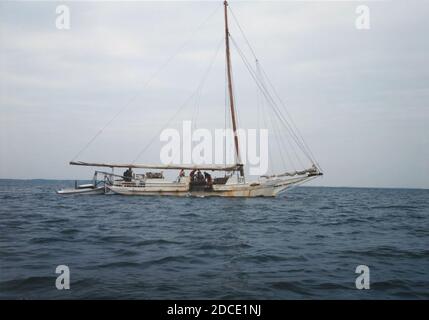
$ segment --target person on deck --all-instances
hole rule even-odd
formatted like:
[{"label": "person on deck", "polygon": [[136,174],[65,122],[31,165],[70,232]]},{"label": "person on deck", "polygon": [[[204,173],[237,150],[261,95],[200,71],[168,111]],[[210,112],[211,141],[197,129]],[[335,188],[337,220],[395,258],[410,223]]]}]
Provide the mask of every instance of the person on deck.
[{"label": "person on deck", "polygon": [[184,169],[181,169],[179,173],[179,177],[184,177],[185,176],[185,172]]},{"label": "person on deck", "polygon": [[206,182],[207,185],[210,186],[212,185],[212,179],[211,175],[207,172],[204,172],[204,175]]},{"label": "person on deck", "polygon": [[198,170],[197,173],[196,179],[198,183],[204,183],[205,181],[204,177],[200,170]]},{"label": "person on deck", "polygon": [[133,173],[131,168],[129,168],[124,172],[123,177],[124,175],[124,179],[126,182],[130,182],[132,179],[132,177]]},{"label": "person on deck", "polygon": [[185,177],[185,173],[184,169],[181,169],[178,176],[176,180],[177,183],[179,183],[182,177]]},{"label": "person on deck", "polygon": [[196,170],[195,169],[191,171],[190,174],[191,182],[193,182],[195,177],[195,172]]}]

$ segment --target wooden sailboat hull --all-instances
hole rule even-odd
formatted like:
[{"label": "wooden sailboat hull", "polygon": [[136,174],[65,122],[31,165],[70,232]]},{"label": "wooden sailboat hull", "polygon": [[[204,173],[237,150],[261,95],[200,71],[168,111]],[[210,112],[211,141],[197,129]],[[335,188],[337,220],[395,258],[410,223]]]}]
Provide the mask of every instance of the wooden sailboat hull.
[{"label": "wooden sailboat hull", "polygon": [[281,179],[271,181],[237,184],[215,185],[210,190],[196,191],[189,188],[189,184],[171,183],[171,185],[164,183],[157,186],[146,186],[142,187],[138,186],[129,186],[113,185],[107,186],[108,189],[117,194],[123,195],[154,196],[175,196],[216,197],[273,197],[283,192],[290,186],[304,181],[308,179],[308,177],[301,177],[297,178],[285,180]]}]

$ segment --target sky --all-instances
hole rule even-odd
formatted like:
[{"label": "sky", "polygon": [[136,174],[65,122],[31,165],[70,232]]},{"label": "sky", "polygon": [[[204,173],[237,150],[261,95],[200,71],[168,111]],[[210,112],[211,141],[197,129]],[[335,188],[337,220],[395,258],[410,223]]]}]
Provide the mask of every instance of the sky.
[{"label": "sky", "polygon": [[[0,2],[0,178],[81,179],[91,177],[91,168],[69,166],[69,160],[97,161],[131,162],[150,141],[154,141],[138,160],[147,163],[159,163],[159,133],[165,125],[180,128],[182,120],[195,119],[195,127],[223,128],[225,116],[225,78],[222,1],[78,2]],[[328,186],[429,188],[429,73],[428,54],[429,4],[425,1],[397,1],[368,2],[348,1],[259,1],[231,1],[230,5],[263,67],[324,172],[324,176],[310,184]],[[236,100],[240,126],[251,128],[263,124],[257,89],[234,48],[232,54]],[[370,9],[370,29],[356,29],[356,8],[363,3]],[[64,3],[70,8],[70,30],[58,29],[56,7]],[[251,60],[252,55],[238,28],[230,16],[232,36]],[[197,89],[207,70],[210,70],[201,90]],[[280,163],[280,158],[273,153],[271,162]],[[84,148],[100,130],[97,138]],[[175,118],[177,110],[183,111]]]}]

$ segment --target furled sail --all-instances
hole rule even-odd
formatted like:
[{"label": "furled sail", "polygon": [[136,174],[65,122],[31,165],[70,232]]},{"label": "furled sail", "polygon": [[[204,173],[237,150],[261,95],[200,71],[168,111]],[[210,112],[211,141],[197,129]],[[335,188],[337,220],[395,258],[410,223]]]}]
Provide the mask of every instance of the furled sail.
[{"label": "furled sail", "polygon": [[266,175],[260,177],[264,178],[269,178],[284,177],[289,176],[289,177],[302,175],[315,176],[319,175],[323,175],[315,165],[311,166],[313,167],[304,170],[287,172],[280,174],[272,175],[268,176]]},{"label": "furled sail", "polygon": [[239,171],[242,167],[242,165],[238,164],[231,165],[227,166],[223,165],[195,165],[191,164],[187,165],[177,165],[173,164],[169,165],[157,164],[128,164],[106,163],[92,163],[80,161],[71,161],[70,165],[86,166],[97,167],[122,168],[137,168],[156,169],[175,170],[173,169],[182,170],[180,169],[187,170],[200,170],[223,171]]}]

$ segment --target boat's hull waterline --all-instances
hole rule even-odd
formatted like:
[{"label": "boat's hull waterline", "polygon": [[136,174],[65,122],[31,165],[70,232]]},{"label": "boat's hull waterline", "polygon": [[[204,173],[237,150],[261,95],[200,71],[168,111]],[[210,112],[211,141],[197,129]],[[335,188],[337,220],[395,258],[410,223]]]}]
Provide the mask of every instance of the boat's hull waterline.
[{"label": "boat's hull waterline", "polygon": [[193,190],[189,183],[177,183],[154,185],[148,184],[144,186],[107,185],[106,187],[114,193],[122,195],[135,196],[176,196],[187,197],[191,196],[198,197],[274,197],[283,192],[290,186],[304,181],[308,179],[308,177],[299,177],[294,179],[259,182],[236,184],[214,185],[210,188],[205,188],[205,190]]}]

